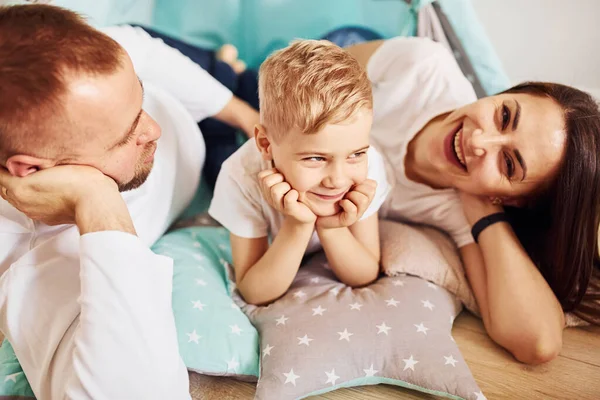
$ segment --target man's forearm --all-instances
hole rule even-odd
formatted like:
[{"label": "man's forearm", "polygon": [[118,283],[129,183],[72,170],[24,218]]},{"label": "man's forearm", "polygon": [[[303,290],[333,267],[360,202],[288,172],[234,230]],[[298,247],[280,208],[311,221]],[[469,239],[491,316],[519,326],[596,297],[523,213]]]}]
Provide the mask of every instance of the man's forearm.
[{"label": "man's forearm", "polygon": [[94,232],[105,231],[119,231],[136,235],[135,229],[127,207],[121,196],[117,191],[113,193],[100,193],[91,195],[86,199],[81,201],[76,208],[75,219],[81,235]]},{"label": "man's forearm", "polygon": [[[93,376],[94,382],[102,391],[97,398],[112,398],[189,399],[187,373],[179,355],[177,337],[171,302],[172,290],[173,262],[169,258],[155,254],[137,237],[121,232],[92,232],[80,238],[80,273],[81,291],[78,301],[81,307],[78,329],[74,332],[74,343],[73,362],[82,376]],[[74,394],[87,389],[88,381],[74,379],[72,383],[73,398],[81,398]],[[141,376],[148,378],[145,384],[135,381]]]},{"label": "man's forearm", "polygon": [[355,238],[348,228],[325,229],[318,229],[317,231],[322,245],[328,260],[329,264],[336,275],[342,282],[350,286],[363,286],[374,281],[377,277],[379,273],[379,262],[369,250],[359,241]]},{"label": "man's forearm", "polygon": [[263,304],[268,303],[278,298],[288,290],[299,268],[314,229],[311,224],[298,224],[286,219],[270,247],[255,265],[251,267],[242,278],[238,284],[238,288],[247,302],[253,304]]}]

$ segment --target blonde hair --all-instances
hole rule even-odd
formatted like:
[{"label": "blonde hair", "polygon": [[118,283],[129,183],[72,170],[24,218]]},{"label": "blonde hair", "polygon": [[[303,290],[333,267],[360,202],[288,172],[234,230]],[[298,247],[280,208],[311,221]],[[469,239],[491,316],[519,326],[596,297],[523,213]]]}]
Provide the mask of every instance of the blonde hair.
[{"label": "blonde hair", "polygon": [[277,141],[293,128],[297,128],[303,133],[316,133],[325,125],[340,123],[349,119],[362,109],[372,109],[372,95],[371,86],[366,73],[354,57],[338,46],[326,40],[299,40],[293,42],[286,48],[276,51],[265,60],[259,71],[259,94],[261,123],[266,129],[268,135]]}]

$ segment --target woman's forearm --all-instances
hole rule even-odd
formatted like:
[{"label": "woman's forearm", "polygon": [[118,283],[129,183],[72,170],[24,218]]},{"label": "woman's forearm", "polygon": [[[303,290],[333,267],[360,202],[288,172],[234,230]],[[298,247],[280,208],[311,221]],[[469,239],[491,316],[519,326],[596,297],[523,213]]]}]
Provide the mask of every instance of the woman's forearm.
[{"label": "woman's forearm", "polygon": [[492,338],[515,355],[519,360],[529,363],[543,362],[555,357],[562,344],[562,332],[564,325],[564,314],[560,304],[547,283],[524,250],[509,224],[505,223],[497,223],[485,229],[479,236],[479,246],[481,250],[483,265],[466,265],[467,273],[473,286],[485,284],[485,288],[474,289],[488,332]]}]

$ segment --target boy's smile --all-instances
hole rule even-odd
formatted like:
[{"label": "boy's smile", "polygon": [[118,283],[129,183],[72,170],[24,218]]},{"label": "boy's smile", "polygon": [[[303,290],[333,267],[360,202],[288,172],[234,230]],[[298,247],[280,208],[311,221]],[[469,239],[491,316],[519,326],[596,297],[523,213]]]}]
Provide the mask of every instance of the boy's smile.
[{"label": "boy's smile", "polygon": [[367,109],[361,109],[346,121],[325,125],[323,129],[315,133],[305,134],[294,128],[277,141],[270,141],[267,149],[262,151],[272,158],[276,167],[283,175],[292,188],[300,193],[299,199],[304,203],[319,217],[335,215],[341,211],[339,203],[352,188],[367,179],[369,138],[372,120],[372,112]]},{"label": "boy's smile", "polygon": [[313,195],[319,199],[323,201],[337,202],[341,200],[348,191],[348,190],[344,191],[343,191],[336,194],[323,194],[312,192],[307,192],[307,195]]}]

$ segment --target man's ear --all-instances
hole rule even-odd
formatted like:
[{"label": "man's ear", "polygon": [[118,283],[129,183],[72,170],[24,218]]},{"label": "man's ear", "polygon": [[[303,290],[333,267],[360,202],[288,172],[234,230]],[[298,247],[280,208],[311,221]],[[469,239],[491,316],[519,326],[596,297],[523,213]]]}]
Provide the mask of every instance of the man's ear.
[{"label": "man's ear", "polygon": [[9,158],[6,162],[6,167],[10,174],[14,176],[20,177],[24,177],[30,174],[42,169],[49,168],[55,164],[49,160],[25,155],[14,155]]},{"label": "man's ear", "polygon": [[254,130],[254,137],[256,145],[261,154],[263,159],[267,161],[273,161],[272,152],[272,143],[267,135],[266,128],[260,124],[256,124]]}]

